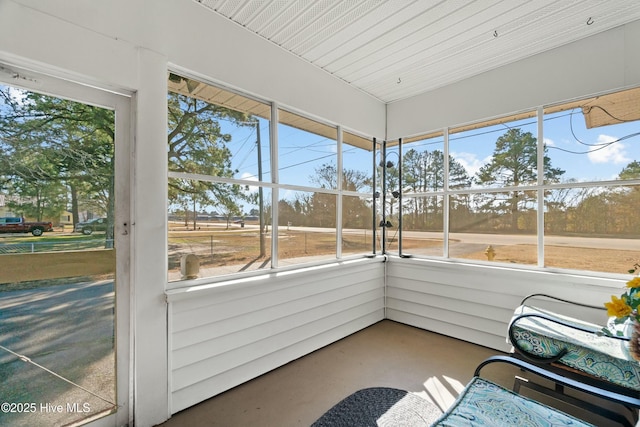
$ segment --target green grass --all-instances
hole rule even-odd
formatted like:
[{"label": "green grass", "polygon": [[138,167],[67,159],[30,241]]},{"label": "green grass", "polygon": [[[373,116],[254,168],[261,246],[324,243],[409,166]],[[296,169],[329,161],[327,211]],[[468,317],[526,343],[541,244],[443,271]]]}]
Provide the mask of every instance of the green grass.
[{"label": "green grass", "polygon": [[66,234],[44,235],[41,237],[34,237],[29,235],[21,236],[4,236],[0,235],[0,256],[3,254],[9,254],[39,252],[54,252],[81,250],[96,249],[105,247],[105,233],[96,233],[86,236],[79,233],[77,234]]},{"label": "green grass", "polygon": [[97,233],[97,232],[90,235],[84,235],[81,233],[57,234],[44,233],[42,236],[38,237],[28,234],[18,235],[14,234],[8,235],[4,235],[0,234],[0,244],[10,244],[33,243],[52,243],[63,242],[71,240],[104,240],[105,236],[104,233]]}]

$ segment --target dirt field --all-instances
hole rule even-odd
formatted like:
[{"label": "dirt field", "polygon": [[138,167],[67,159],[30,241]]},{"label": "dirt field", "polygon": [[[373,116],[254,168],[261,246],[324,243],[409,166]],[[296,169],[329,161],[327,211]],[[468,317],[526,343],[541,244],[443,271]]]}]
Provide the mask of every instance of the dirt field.
[{"label": "dirt field", "polygon": [[[640,251],[632,251],[601,249],[596,249],[569,247],[545,246],[545,266],[550,267],[624,274],[640,259]],[[537,248],[532,245],[515,245],[511,246],[495,246],[496,255],[494,261],[519,264],[537,265]],[[483,251],[470,254],[466,259],[487,260],[487,256]]]},{"label": "dirt field", "polygon": [[[170,266],[174,269],[179,269],[179,257],[184,253],[197,253],[201,258],[201,264],[213,267],[267,259],[270,255],[271,239],[266,237],[267,254],[260,258],[258,230],[245,230],[206,232],[176,233],[175,237],[170,237]],[[640,258],[640,251],[584,248],[546,245],[545,250],[545,266],[559,268],[625,274]],[[336,240],[334,233],[288,230],[280,232],[278,246],[280,259],[286,259],[335,254]],[[528,265],[537,265],[537,249],[535,245],[515,244],[502,246],[498,245],[494,246],[495,256],[494,262]],[[403,241],[403,252],[418,255],[424,250],[424,254],[437,255],[441,254],[442,241],[437,239],[405,239]],[[360,234],[351,234],[343,236],[343,253],[368,253],[372,251],[371,232],[364,232]],[[469,245],[451,255],[452,257],[487,261],[486,246]],[[397,236],[391,234],[387,239],[390,252],[397,251]],[[378,249],[381,242],[377,242]]]}]

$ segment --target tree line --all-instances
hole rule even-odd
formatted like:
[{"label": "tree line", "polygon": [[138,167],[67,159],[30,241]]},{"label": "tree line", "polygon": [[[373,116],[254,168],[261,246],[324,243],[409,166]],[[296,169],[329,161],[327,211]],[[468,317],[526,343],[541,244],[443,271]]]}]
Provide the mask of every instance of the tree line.
[{"label": "tree line", "polygon": [[[490,161],[472,175],[453,157],[449,155],[449,190],[459,190],[449,198],[449,227],[452,232],[501,232],[533,234],[537,233],[537,191],[516,189],[521,186],[538,184],[537,139],[530,133],[512,127],[497,139]],[[564,170],[553,166],[545,146],[543,159],[544,182],[548,184],[561,183],[576,183],[575,187],[545,191],[545,232],[561,234],[589,234],[637,236],[640,232],[640,186],[581,187],[573,180],[563,180]],[[442,150],[419,150],[411,148],[403,155],[402,176],[403,196],[402,203],[403,227],[408,230],[442,231],[444,226],[444,196],[411,196],[417,194],[440,192],[445,188],[445,159]],[[300,195],[291,201],[280,200],[281,225],[288,221],[298,225],[335,227],[336,196],[318,193]],[[343,228],[367,228],[372,226],[373,205],[372,199],[348,197],[343,200]],[[398,225],[399,199],[391,194],[399,187],[399,169],[393,166],[379,165],[377,175],[382,177],[382,168],[386,167],[386,185],[388,192],[384,207],[387,219],[394,225]],[[336,188],[337,171],[334,165],[323,165],[309,178],[321,188]],[[343,189],[361,191],[370,187],[372,179],[359,171],[344,170]],[[619,172],[619,180],[640,179],[640,161],[632,161]],[[469,188],[487,188],[493,191],[464,193]],[[381,200],[377,199],[378,219],[382,216]],[[505,187],[517,188],[511,191],[495,191]]]},{"label": "tree line", "polygon": [[[10,210],[38,220],[58,218],[62,212],[70,211],[76,224],[82,211],[100,212],[113,221],[114,203],[114,176],[115,124],[113,111],[51,96],[0,86],[0,192],[5,195]],[[461,190],[449,197],[450,231],[536,233],[537,192],[516,189],[537,182],[537,140],[533,135],[518,128],[510,128],[496,140],[491,160],[472,175],[453,157],[449,156],[449,190]],[[223,132],[222,119],[237,127],[256,127],[256,117],[180,94],[168,93],[167,159],[169,171],[231,178],[238,172],[232,168],[231,134]],[[581,188],[577,184],[575,188],[548,191],[545,195],[545,227],[547,232],[568,233],[638,235],[640,228],[640,186],[628,186]],[[169,182],[168,201],[173,212],[194,213],[203,206],[211,206],[228,218],[245,215],[243,204],[254,206],[252,213],[269,219],[271,208],[266,201],[262,206],[262,214],[256,209],[258,194],[245,186],[197,180],[171,178]],[[402,180],[404,194],[438,192],[444,189],[445,157],[441,150],[419,150],[411,148],[403,156]],[[312,193],[298,193],[293,200],[280,200],[278,204],[280,225],[293,224],[302,226],[335,227],[337,196],[319,191]],[[341,186],[344,190],[363,193],[362,197],[349,196],[342,199],[342,223],[344,228],[371,228],[373,215],[372,178],[368,173],[356,170],[343,170]],[[406,229],[442,231],[445,199],[441,196],[404,196],[403,201],[403,224]],[[310,181],[320,189],[337,188],[338,173],[335,164],[324,164],[313,171]],[[565,171],[552,165],[545,146],[544,157],[544,182],[561,183]],[[632,161],[620,171],[619,179],[640,179],[640,162]],[[387,189],[398,190],[399,170],[395,167],[386,167]],[[388,217],[397,220],[399,200],[389,194],[384,207]],[[464,193],[465,188],[489,188],[493,191]],[[381,201],[377,201],[378,217],[382,208]],[[517,188],[510,191],[495,190],[504,187]],[[191,215],[194,229],[198,216]]]},{"label": "tree line", "polygon": [[[538,179],[537,139],[530,133],[513,127],[497,139],[491,159],[472,177],[459,162],[449,155],[449,189],[462,191],[450,196],[449,207],[450,231],[527,233],[535,234],[537,229],[538,192],[529,190],[495,191],[496,188],[513,187],[536,184]],[[572,188],[561,188],[544,192],[545,202],[545,233],[612,234],[640,235],[640,186],[580,187],[574,179],[563,180],[564,170],[553,166],[545,146],[543,160],[544,180],[545,184],[570,183],[577,184]],[[444,186],[444,155],[440,150],[418,152],[410,149],[404,157],[403,178],[407,192],[420,193],[443,190]],[[403,226],[407,229],[439,231],[443,229],[444,197],[409,197],[403,203]],[[619,172],[618,180],[640,179],[640,162],[632,161]],[[465,188],[491,188],[493,191],[463,193]]]},{"label": "tree line", "polygon": [[[80,221],[80,212],[91,212],[106,216],[113,224],[114,196],[114,162],[115,116],[113,111],[69,100],[0,85],[0,192],[5,195],[6,207],[14,214],[39,221],[50,220],[56,225],[64,212],[70,212],[74,224]],[[107,234],[112,233],[111,226]]]}]

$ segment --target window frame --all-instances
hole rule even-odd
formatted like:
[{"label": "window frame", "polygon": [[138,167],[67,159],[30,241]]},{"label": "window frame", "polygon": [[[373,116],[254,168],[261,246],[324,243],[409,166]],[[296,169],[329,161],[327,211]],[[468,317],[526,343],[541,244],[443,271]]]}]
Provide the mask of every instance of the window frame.
[{"label": "window frame", "polygon": [[[444,134],[444,155],[447,159],[449,155],[451,134],[496,125],[528,118],[536,118],[537,122],[537,177],[536,182],[522,185],[499,188],[473,188],[453,189],[449,187],[449,164],[445,161],[445,185],[443,191],[436,191],[406,194],[405,197],[433,197],[444,196],[444,207],[443,252],[441,256],[415,255],[420,258],[445,260],[445,261],[477,263],[485,265],[490,264],[499,264],[512,268],[575,271],[572,269],[549,266],[545,262],[545,238],[553,234],[545,231],[546,193],[556,190],[605,187],[610,189],[618,187],[640,187],[640,179],[590,180],[571,182],[545,182],[544,169],[545,145],[545,123],[546,115],[569,109],[575,108],[585,102],[596,99],[600,96],[613,95],[623,92],[628,89],[608,92],[597,96],[586,96],[582,99],[556,103],[499,117],[457,126],[449,126],[442,129],[405,139],[407,147],[412,142],[428,138],[439,133]],[[450,236],[450,198],[459,195],[471,195],[481,193],[490,193],[509,191],[536,192],[536,252],[537,260],[535,264],[518,264],[460,258],[450,256],[449,240]],[[578,270],[590,274],[615,274],[604,271]],[[640,90],[639,88],[631,88],[631,90]]]},{"label": "window frame", "polygon": [[[343,256],[341,244],[342,238],[342,196],[373,197],[373,190],[369,193],[344,190],[342,186],[343,164],[343,147],[345,135],[360,149],[368,145],[373,147],[371,141],[355,131],[344,128],[340,125],[324,121],[273,101],[269,101],[226,86],[222,84],[192,73],[183,69],[169,68],[168,75],[174,74],[187,79],[192,79],[204,84],[270,106],[269,133],[271,172],[271,180],[260,182],[238,178],[220,177],[198,174],[168,171],[168,178],[199,180],[216,183],[247,185],[254,186],[258,185],[271,191],[272,216],[269,226],[271,235],[271,254],[270,267],[256,270],[171,281],[167,278],[166,289],[170,290],[196,286],[222,284],[245,278],[250,278],[281,271],[287,271],[361,258],[371,257],[371,252],[365,252]],[[321,260],[311,260],[291,265],[280,265],[278,254],[278,243],[277,232],[279,195],[285,191],[291,191],[330,194],[336,197],[336,235],[335,256]],[[278,150],[279,144],[278,132],[280,111],[299,116],[305,120],[317,123],[322,126],[330,127],[336,129],[336,163],[338,188],[324,188],[280,182]],[[376,152],[371,151],[372,158]]]}]

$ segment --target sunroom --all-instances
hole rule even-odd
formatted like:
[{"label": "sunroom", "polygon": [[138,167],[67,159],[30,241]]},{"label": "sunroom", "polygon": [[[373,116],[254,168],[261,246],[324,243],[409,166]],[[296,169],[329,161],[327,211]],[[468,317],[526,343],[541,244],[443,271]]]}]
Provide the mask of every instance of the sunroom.
[{"label": "sunroom", "polygon": [[[0,0],[0,87],[2,94],[0,217],[53,220],[54,230],[41,236],[0,234],[0,313],[0,362],[6,382],[2,393],[16,410],[0,415],[2,425],[86,424],[152,426],[276,369],[371,328],[399,346],[392,334],[402,332],[475,354],[508,352],[507,325],[523,296],[540,292],[597,306],[620,294],[640,258],[640,7],[635,1],[447,2],[196,0],[83,2]],[[104,217],[102,230],[85,225]]]}]

